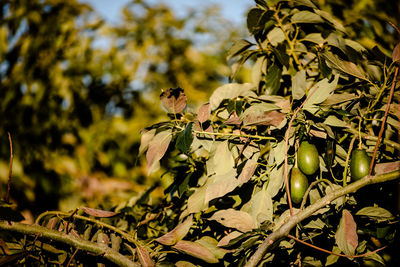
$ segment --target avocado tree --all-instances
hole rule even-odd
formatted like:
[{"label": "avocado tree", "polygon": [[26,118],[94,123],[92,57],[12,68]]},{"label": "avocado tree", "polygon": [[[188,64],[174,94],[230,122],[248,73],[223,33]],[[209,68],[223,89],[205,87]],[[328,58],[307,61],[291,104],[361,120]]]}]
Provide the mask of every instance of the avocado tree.
[{"label": "avocado tree", "polygon": [[[26,241],[47,257],[54,259],[58,255],[56,262],[78,262],[84,258],[82,251],[99,254],[98,261],[105,259],[124,266],[135,265],[132,259],[143,265],[205,266],[211,264],[242,266],[283,265],[313,266],[332,265],[398,265],[400,260],[396,250],[399,246],[399,213],[397,188],[400,169],[398,70],[400,61],[400,44],[383,43],[367,48],[359,42],[369,25],[357,31],[354,24],[344,24],[321,6],[307,0],[287,1],[270,1],[256,0],[256,6],[248,12],[247,27],[255,41],[239,40],[230,49],[227,59],[233,62],[231,82],[215,89],[208,102],[194,112],[187,105],[188,98],[182,88],[163,89],[160,99],[170,119],[147,128],[143,131],[139,153],[146,153],[148,174],[174,179],[165,191],[166,197],[159,205],[151,207],[148,196],[152,189],[117,206],[111,211],[82,208],[71,213],[47,212],[37,218],[38,227],[0,221],[0,228],[30,236]],[[53,256],[37,248],[35,235],[40,233],[40,242],[49,239],[68,246],[64,251],[52,250]],[[252,63],[252,81],[245,83],[233,82],[245,62]]]}]

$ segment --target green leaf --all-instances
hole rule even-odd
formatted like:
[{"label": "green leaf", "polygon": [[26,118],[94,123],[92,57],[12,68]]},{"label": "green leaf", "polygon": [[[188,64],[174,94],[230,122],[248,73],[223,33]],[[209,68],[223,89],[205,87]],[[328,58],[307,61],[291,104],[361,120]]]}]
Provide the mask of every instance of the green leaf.
[{"label": "green leaf", "polygon": [[339,71],[340,72],[350,75],[369,82],[369,79],[366,73],[358,66],[351,62],[339,59],[340,58],[330,52],[326,52],[322,54],[327,63],[329,67],[330,67]]},{"label": "green leaf", "polygon": [[193,137],[192,128],[193,123],[191,121],[185,128],[185,130],[180,133],[177,138],[176,146],[180,151],[184,153],[188,153],[190,151],[191,145],[193,141]]},{"label": "green leaf", "polygon": [[207,203],[211,200],[220,197],[224,196],[229,193],[233,191],[239,184],[238,179],[236,179],[236,169],[232,168],[228,172],[221,175],[217,175],[210,178],[208,178],[205,198],[205,202]]},{"label": "green leaf", "polygon": [[275,46],[280,43],[282,43],[285,39],[285,35],[283,31],[279,28],[277,27],[273,29],[267,34],[267,38],[272,45]]},{"label": "green leaf", "polygon": [[363,208],[356,213],[357,216],[365,216],[369,217],[374,220],[379,221],[377,222],[389,220],[394,218],[394,217],[390,212],[383,208],[370,206],[372,207],[367,207]]},{"label": "green leaf", "polygon": [[318,9],[317,8],[312,2],[313,1],[307,0],[295,0],[293,1],[296,6],[301,6],[301,5],[309,7],[314,9]]},{"label": "green leaf", "polygon": [[348,125],[343,121],[339,119],[335,116],[333,115],[328,116],[325,120],[324,123],[324,124],[336,127],[348,127]]},{"label": "green leaf", "polygon": [[302,98],[305,94],[306,88],[307,87],[306,80],[306,71],[304,70],[302,70],[298,72],[292,77],[292,93],[293,99],[298,100]]},{"label": "green leaf", "polygon": [[280,87],[281,83],[282,71],[278,66],[274,65],[272,65],[272,66],[268,68],[267,74],[265,78],[265,94],[270,95],[275,95],[278,91]]},{"label": "green leaf", "polygon": [[292,23],[323,23],[324,21],[320,16],[315,13],[308,11],[299,11],[301,12],[296,12],[292,17],[291,19]]},{"label": "green leaf", "polygon": [[262,189],[254,195],[251,199],[250,202],[251,202],[250,206],[251,206],[249,213],[259,225],[264,222],[267,221],[273,221],[273,206],[272,199],[267,190]]},{"label": "green leaf", "polygon": [[[333,255],[329,255],[327,258],[325,266],[328,266],[333,264],[337,262],[339,258],[339,256]],[[339,253],[342,251],[336,246],[334,246],[332,250],[335,253]]]},{"label": "green leaf", "polygon": [[227,60],[229,60],[234,57],[238,55],[242,52],[246,50],[250,47],[254,45],[254,44],[244,39],[240,39],[234,43],[227,53]]},{"label": "green leaf", "polygon": [[280,168],[276,168],[276,167],[271,171],[269,180],[267,188],[267,191],[270,196],[273,197],[277,194],[284,184],[284,168],[281,166]]},{"label": "green leaf", "polygon": [[252,90],[255,88],[254,84],[248,83],[241,84],[237,83],[229,83],[231,84],[226,84],[219,87],[214,91],[210,98],[210,106],[211,110],[215,109],[220,105],[223,100],[228,99],[233,99],[240,96],[252,96],[256,97],[256,95]]},{"label": "green leaf", "polygon": [[251,8],[247,15],[247,27],[250,33],[254,34],[256,32],[260,30],[262,30],[260,23],[259,23],[262,16],[265,11],[263,9],[257,8]]},{"label": "green leaf", "polygon": [[209,236],[204,236],[194,242],[200,244],[201,244],[212,252],[216,258],[221,259],[223,258],[227,251],[223,249],[218,247],[218,241],[215,239]]},{"label": "green leaf", "polygon": [[217,176],[226,174],[227,173],[234,169],[235,162],[232,153],[229,148],[228,144],[229,144],[227,140],[226,141],[214,143],[215,149],[211,156],[207,161],[207,174],[210,176],[214,174],[218,175]]},{"label": "green leaf", "polygon": [[[303,107],[306,110],[312,113],[314,113],[319,109],[316,105],[321,103],[326,100],[329,96],[333,92],[337,85],[339,77],[337,74],[332,82],[331,82],[326,78],[320,81],[315,85],[308,91],[309,94],[313,93],[312,94],[305,103]],[[316,90],[315,92],[313,91]]]},{"label": "green leaf", "polygon": [[328,12],[317,9],[313,10],[320,16],[324,19],[331,23],[334,28],[344,33],[348,32],[346,30],[340,22],[336,19],[329,13]]},{"label": "green leaf", "polygon": [[325,40],[324,39],[321,34],[322,33],[312,33],[307,35],[301,40],[303,41],[307,41],[312,42],[319,45],[320,44],[324,43]]},{"label": "green leaf", "polygon": [[337,231],[335,235],[336,243],[341,251],[345,253],[347,255],[354,255],[356,249],[358,245],[357,226],[351,214],[348,210],[344,209],[342,213],[342,217]]}]

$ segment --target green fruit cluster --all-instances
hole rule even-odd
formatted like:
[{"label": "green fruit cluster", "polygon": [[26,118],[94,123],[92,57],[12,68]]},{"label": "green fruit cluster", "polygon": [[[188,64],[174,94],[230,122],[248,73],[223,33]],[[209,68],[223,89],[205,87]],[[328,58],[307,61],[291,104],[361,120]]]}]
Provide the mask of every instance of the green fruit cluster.
[{"label": "green fruit cluster", "polygon": [[319,166],[319,155],[317,150],[315,146],[307,141],[302,141],[297,153],[297,160],[298,168],[293,168],[291,173],[290,182],[290,192],[292,201],[297,204],[301,202],[308,187],[308,180],[306,175],[312,175],[318,170]]}]

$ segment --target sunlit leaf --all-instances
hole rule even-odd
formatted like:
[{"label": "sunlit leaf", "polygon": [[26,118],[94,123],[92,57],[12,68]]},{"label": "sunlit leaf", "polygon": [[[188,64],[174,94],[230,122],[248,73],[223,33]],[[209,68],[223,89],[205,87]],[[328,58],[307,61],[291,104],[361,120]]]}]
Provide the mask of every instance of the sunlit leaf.
[{"label": "sunlit leaf", "polygon": [[217,175],[211,178],[209,178],[209,182],[207,183],[207,187],[206,191],[205,200],[206,203],[213,199],[224,196],[229,193],[233,191],[238,185],[239,187],[239,182],[237,178],[235,177],[236,175],[236,171],[235,169],[231,169],[230,171],[222,175]]},{"label": "sunlit leaf", "polygon": [[218,263],[218,260],[212,252],[204,246],[198,243],[195,242],[180,240],[172,247],[188,255],[195,257],[204,261],[208,263]]},{"label": "sunlit leaf", "polygon": [[227,54],[227,58],[228,60],[236,56],[247,49],[253,45],[252,43],[244,39],[239,39],[241,40],[236,41],[229,50]]},{"label": "sunlit leaf", "polygon": [[339,119],[335,116],[333,115],[328,116],[325,120],[324,123],[325,124],[336,127],[348,127],[347,123],[346,123],[343,121]]},{"label": "sunlit leaf", "polygon": [[315,113],[318,109],[317,104],[319,104],[327,99],[335,89],[337,85],[339,78],[339,76],[335,76],[334,80],[330,82],[327,78],[324,79],[320,81],[311,88],[308,92],[312,95],[308,98],[303,107],[306,110],[312,113]]},{"label": "sunlit leaf", "polygon": [[238,178],[238,181],[239,185],[244,183],[248,182],[253,175],[257,167],[257,161],[253,159],[248,159],[245,164]]},{"label": "sunlit leaf", "polygon": [[320,16],[315,13],[308,11],[299,11],[301,12],[296,12],[292,17],[291,19],[292,23],[323,23],[324,21]]},{"label": "sunlit leaf", "polygon": [[249,212],[250,214],[259,225],[264,222],[267,221],[271,221],[272,223],[273,211],[273,206],[272,199],[268,192],[268,191],[262,189],[253,196],[251,200],[251,207]]},{"label": "sunlit leaf", "polygon": [[323,53],[323,57],[326,59],[328,66],[341,72],[358,78],[362,80],[369,81],[369,79],[366,73],[358,66],[351,62],[339,59],[338,57],[333,54],[329,52],[325,52],[327,53]]},{"label": "sunlit leaf", "polygon": [[229,84],[226,84],[216,89],[213,93],[210,98],[210,106],[211,110],[213,110],[217,108],[221,103],[224,99],[233,99],[239,96],[256,96],[252,89],[254,89],[254,85],[250,83],[241,84],[237,83],[233,83]]},{"label": "sunlit leaf", "polygon": [[283,31],[279,28],[275,28],[269,32],[267,36],[268,39],[273,46],[275,46],[280,43],[284,41],[285,40],[285,36]]},{"label": "sunlit leaf", "polygon": [[189,231],[191,227],[193,224],[192,216],[187,217],[182,223],[178,224],[175,228],[166,234],[156,239],[156,241],[164,245],[168,245],[170,246],[175,244],[179,241],[183,239]]},{"label": "sunlit leaf", "polygon": [[374,207],[370,206],[372,207],[365,207],[360,210],[355,214],[358,216],[366,216],[378,221],[383,221],[393,219],[394,217],[390,212],[383,208],[379,207]]},{"label": "sunlit leaf", "polygon": [[210,115],[210,104],[208,103],[201,106],[198,111],[197,118],[200,123],[204,123],[205,122],[209,119]]},{"label": "sunlit leaf", "polygon": [[154,136],[154,137],[149,144],[149,146],[146,154],[147,164],[147,169],[149,174],[150,174],[158,170],[160,166],[159,161],[164,155],[165,154],[172,139],[172,137],[171,130],[166,130],[161,132]]},{"label": "sunlit leaf", "polygon": [[236,229],[242,232],[247,232],[252,230],[256,228],[257,227],[257,223],[256,222],[251,215],[245,212],[232,209],[229,209],[225,210],[219,210],[212,215],[210,219],[210,220],[214,220],[225,226],[225,227],[232,228]]},{"label": "sunlit leaf", "polygon": [[152,129],[150,130],[146,130],[142,132],[141,140],[139,150],[139,155],[143,154],[144,152],[148,147],[150,142],[154,136],[156,132],[156,129]]},{"label": "sunlit leaf", "polygon": [[304,70],[302,70],[298,72],[292,77],[292,93],[293,99],[299,100],[300,99],[305,95],[306,87],[307,87],[306,80],[306,71]]}]

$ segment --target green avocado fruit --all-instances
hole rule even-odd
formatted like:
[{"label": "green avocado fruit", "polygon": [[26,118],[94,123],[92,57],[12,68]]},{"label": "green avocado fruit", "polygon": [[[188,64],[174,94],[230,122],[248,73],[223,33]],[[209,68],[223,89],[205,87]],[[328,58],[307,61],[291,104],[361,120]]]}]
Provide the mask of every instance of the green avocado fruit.
[{"label": "green avocado fruit", "polygon": [[307,141],[303,141],[300,145],[297,154],[297,160],[298,166],[303,173],[307,175],[311,175],[315,173],[318,170],[319,166],[319,155],[315,145],[311,144]]},{"label": "green avocado fruit", "polygon": [[370,165],[371,159],[364,150],[360,149],[355,149],[352,153],[352,154],[350,162],[350,167],[351,177],[353,181],[356,181],[362,178],[368,174]]},{"label": "green avocado fruit", "polygon": [[296,204],[298,204],[301,202],[308,187],[308,180],[306,176],[302,173],[300,169],[294,167],[291,172],[290,183],[290,193],[292,201]]}]

